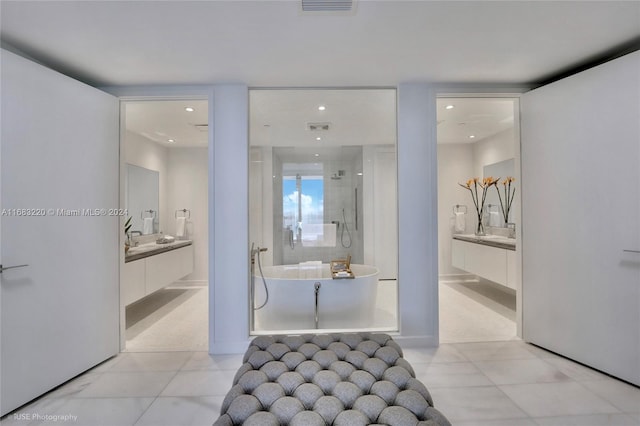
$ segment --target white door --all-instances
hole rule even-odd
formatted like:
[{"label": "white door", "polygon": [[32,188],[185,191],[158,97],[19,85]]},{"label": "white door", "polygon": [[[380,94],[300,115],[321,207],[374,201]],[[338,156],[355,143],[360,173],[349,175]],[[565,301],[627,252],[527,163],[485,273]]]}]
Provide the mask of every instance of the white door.
[{"label": "white door", "polygon": [[522,160],[523,339],[640,386],[640,56],[637,52],[525,94],[521,101]]},{"label": "white door", "polygon": [[0,207],[2,211],[0,245],[1,263],[6,267],[29,264],[23,268],[5,269],[0,275],[1,322],[0,409],[2,416],[118,352],[119,312],[119,218],[101,210],[119,207],[119,154],[118,103],[116,98],[8,52],[1,50],[1,181]]}]

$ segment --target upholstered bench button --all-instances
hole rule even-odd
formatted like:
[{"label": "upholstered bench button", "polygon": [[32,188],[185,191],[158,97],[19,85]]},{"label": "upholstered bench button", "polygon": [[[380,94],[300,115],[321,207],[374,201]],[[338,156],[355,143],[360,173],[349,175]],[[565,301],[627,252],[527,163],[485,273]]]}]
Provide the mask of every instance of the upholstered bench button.
[{"label": "upholstered bench button", "polygon": [[280,360],[284,354],[285,354],[291,351],[291,349],[286,345],[282,343],[273,343],[266,348],[266,351],[270,353],[274,358],[276,360]]},{"label": "upholstered bench button", "polygon": [[294,391],[293,396],[301,401],[304,407],[308,410],[312,409],[317,400],[324,395],[323,391],[316,385],[311,383],[303,383]]},{"label": "upholstered bench button", "polygon": [[419,420],[414,414],[405,408],[397,406],[391,406],[384,409],[381,413],[378,419],[378,423],[386,424],[390,426],[401,426],[418,425]]},{"label": "upholstered bench button", "polygon": [[311,411],[304,411],[295,415],[291,421],[290,426],[325,426],[326,424],[324,420],[318,413]]},{"label": "upholstered bench button", "polygon": [[267,347],[276,342],[276,340],[275,336],[259,336],[252,340],[251,345],[257,346],[260,350],[266,350]]},{"label": "upholstered bench button", "polygon": [[383,399],[386,403],[390,405],[394,402],[399,390],[397,386],[391,382],[387,381],[378,381],[371,386],[370,394],[376,395]]},{"label": "upholstered bench button", "polygon": [[360,351],[364,353],[369,357],[372,357],[380,347],[381,346],[377,343],[373,341],[369,340],[365,341],[364,341],[357,345],[356,350]]},{"label": "upholstered bench button", "polygon": [[318,363],[323,369],[328,369],[330,365],[334,362],[338,361],[337,355],[333,352],[329,350],[320,350],[313,355],[312,359]]},{"label": "upholstered bench button", "polygon": [[241,395],[234,399],[234,400],[229,407],[226,414],[230,416],[234,424],[241,424],[245,422],[249,416],[261,410],[261,405],[257,398],[251,395]]},{"label": "upholstered bench button", "polygon": [[348,380],[356,385],[366,393],[370,393],[372,385],[376,382],[376,378],[371,374],[363,370],[355,370],[348,378]]},{"label": "upholstered bench button", "polygon": [[268,352],[259,350],[253,353],[249,358],[247,362],[251,364],[254,369],[258,369],[268,362],[274,360],[273,356]]},{"label": "upholstered bench button", "polygon": [[298,365],[306,360],[306,357],[302,353],[295,351],[297,352],[289,352],[284,355],[281,359],[285,364],[289,370],[293,371]]},{"label": "upholstered bench button", "polygon": [[298,399],[288,396],[280,398],[273,403],[269,411],[277,417],[280,424],[285,425],[289,424],[294,416],[298,413],[304,411],[304,408],[302,404]]},{"label": "upholstered bench button", "polygon": [[380,359],[376,358],[368,358],[364,363],[362,369],[372,374],[376,379],[381,380],[383,377],[383,375],[388,368],[388,366],[385,362]]},{"label": "upholstered bench button", "polygon": [[350,363],[359,369],[363,369],[364,363],[369,357],[364,353],[360,351],[353,350],[348,352],[345,357],[345,361]]},{"label": "upholstered bench button", "polygon": [[268,377],[269,381],[274,381],[282,374],[289,371],[288,367],[283,362],[279,361],[270,361],[262,366],[260,369]]},{"label": "upholstered bench button", "polygon": [[398,358],[395,363],[395,365],[401,367],[405,369],[410,373],[411,377],[415,377],[415,372],[413,368],[407,360],[403,358]]},{"label": "upholstered bench button", "polygon": [[327,348],[329,350],[333,351],[337,356],[339,360],[345,360],[347,353],[351,351],[350,347],[344,343],[340,342],[335,342],[334,340],[334,342],[330,344]]},{"label": "upholstered bench button", "polygon": [[277,383],[281,385],[284,390],[286,395],[292,395],[296,388],[305,382],[304,377],[300,374],[296,372],[285,372],[277,379]]},{"label": "upholstered bench button", "polygon": [[311,341],[312,343],[316,345],[320,348],[323,349],[327,349],[329,345],[335,341],[331,336],[327,335],[315,335]]},{"label": "upholstered bench button", "polygon": [[322,370],[315,374],[312,381],[315,384],[320,387],[324,393],[328,395],[332,394],[334,388],[341,380],[337,373],[327,370]]},{"label": "upholstered bench button", "polygon": [[388,366],[393,366],[400,357],[400,355],[396,349],[390,346],[385,346],[380,348],[376,351],[374,356],[384,361]]},{"label": "upholstered bench button", "polygon": [[320,351],[320,348],[316,345],[312,343],[305,343],[298,348],[298,352],[302,353],[308,359],[312,359],[316,352]]},{"label": "upholstered bench button", "polygon": [[343,381],[347,380],[352,373],[356,371],[356,368],[351,364],[345,361],[334,361],[329,367],[330,370],[336,372],[340,377]]},{"label": "upholstered bench button", "polygon": [[364,414],[359,411],[353,410],[347,410],[338,414],[333,424],[335,426],[367,426],[369,423],[369,419]]},{"label": "upholstered bench button", "polygon": [[422,396],[423,396],[430,406],[434,406],[433,400],[429,392],[424,384],[420,381],[414,378],[412,378],[407,381],[405,388],[410,390],[414,390],[418,392]]},{"label": "upholstered bench button", "polygon": [[279,426],[280,424],[276,416],[272,413],[263,411],[259,411],[251,415],[243,424],[243,426]]},{"label": "upholstered bench button", "polygon": [[285,396],[285,392],[282,386],[277,383],[264,383],[260,385],[254,390],[252,394],[258,399],[262,406],[263,410],[269,410],[272,404],[278,399]]},{"label": "upholstered bench button", "polygon": [[316,361],[308,360],[301,363],[296,367],[295,371],[299,373],[303,377],[306,382],[311,382],[316,374],[323,369]]},{"label": "upholstered bench button", "polygon": [[238,381],[238,385],[242,386],[244,391],[249,394],[253,392],[258,386],[269,381],[268,377],[264,372],[257,370],[251,370],[243,374]]},{"label": "upholstered bench button", "polygon": [[344,407],[340,400],[335,397],[331,396],[324,396],[319,398],[314,405],[313,410],[314,411],[321,415],[325,422],[329,425],[333,424],[334,420],[338,414],[344,410]]},{"label": "upholstered bench button", "polygon": [[281,339],[281,343],[282,343],[289,347],[291,351],[297,351],[299,347],[305,343],[305,340],[301,337],[303,336],[286,336]]},{"label": "upholstered bench button", "polygon": [[362,336],[358,334],[345,334],[341,336],[340,341],[344,343],[350,347],[351,349],[355,349],[356,348],[358,344],[364,340]]},{"label": "upholstered bench button", "polygon": [[400,392],[397,396],[395,400],[395,405],[404,407],[412,412],[416,417],[421,418],[424,412],[429,408],[429,404],[422,395],[417,392],[413,390],[405,390]]},{"label": "upholstered bench button", "polygon": [[401,367],[397,366],[392,367],[387,369],[382,376],[383,380],[391,381],[393,383],[400,389],[404,389],[408,381],[412,378],[409,372],[405,369]]},{"label": "upholstered bench button", "polygon": [[338,382],[333,389],[332,394],[340,400],[346,408],[351,408],[356,400],[364,393],[359,387],[354,384],[350,382]]},{"label": "upholstered bench button", "polygon": [[369,418],[370,423],[376,422],[381,412],[388,406],[386,402],[378,396],[374,395],[363,395],[357,399],[353,405],[353,409],[360,411],[364,414]]}]

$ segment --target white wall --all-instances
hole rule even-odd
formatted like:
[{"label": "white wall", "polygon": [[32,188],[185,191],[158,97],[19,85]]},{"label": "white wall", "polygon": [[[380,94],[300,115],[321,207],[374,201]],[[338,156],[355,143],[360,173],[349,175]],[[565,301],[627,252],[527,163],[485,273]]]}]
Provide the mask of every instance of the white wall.
[{"label": "white wall", "polygon": [[460,187],[457,183],[464,183],[473,175],[471,171],[475,169],[472,144],[439,144],[437,148],[438,152],[438,214],[439,270],[440,276],[466,274],[466,272],[453,267],[451,263],[451,243],[454,227],[454,220],[453,205],[466,205],[467,209],[465,233],[473,233],[476,222],[474,206],[469,193],[466,189]]},{"label": "white wall", "polygon": [[511,128],[472,144],[474,160],[474,171],[473,175],[479,177],[483,177],[483,167],[491,164],[510,159],[515,157],[514,129]]},{"label": "white wall", "polygon": [[144,137],[129,131],[125,131],[124,158],[125,163],[131,164],[151,170],[159,171],[159,230],[165,232],[169,217],[173,217],[169,213],[167,196],[168,192],[167,178],[168,176],[168,149]]},{"label": "white wall", "polygon": [[[171,235],[176,235],[176,226],[175,211],[185,209],[190,210],[190,217],[187,221],[187,238],[193,240],[194,252],[194,272],[182,280],[194,280],[199,281],[208,280],[208,188],[208,163],[207,148],[172,148],[168,150],[167,197],[166,195],[169,215],[165,223],[164,233]],[[179,217],[183,215],[183,211],[178,213]]]}]

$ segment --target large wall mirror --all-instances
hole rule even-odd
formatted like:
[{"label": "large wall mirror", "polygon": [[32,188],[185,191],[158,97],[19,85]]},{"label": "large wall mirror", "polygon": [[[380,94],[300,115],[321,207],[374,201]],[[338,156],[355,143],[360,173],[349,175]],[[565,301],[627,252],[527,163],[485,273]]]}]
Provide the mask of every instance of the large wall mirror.
[{"label": "large wall mirror", "polygon": [[130,164],[126,164],[126,182],[125,186],[126,192],[125,200],[128,213],[132,218],[132,223],[131,232],[139,232],[143,235],[157,233],[159,228],[159,172]]}]

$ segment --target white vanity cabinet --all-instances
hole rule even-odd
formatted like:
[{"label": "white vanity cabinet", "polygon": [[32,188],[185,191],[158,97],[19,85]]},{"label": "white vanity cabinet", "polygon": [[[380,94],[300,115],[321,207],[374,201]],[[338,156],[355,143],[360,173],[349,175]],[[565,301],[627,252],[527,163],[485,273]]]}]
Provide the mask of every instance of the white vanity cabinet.
[{"label": "white vanity cabinet", "polygon": [[510,288],[516,289],[516,252],[513,250],[486,245],[457,239],[452,239],[452,265],[457,268],[469,272],[478,276]]},{"label": "white vanity cabinet", "polygon": [[194,268],[194,254],[192,245],[182,247],[129,262],[124,264],[122,292],[121,296],[123,305],[128,305],[160,289],[165,287],[191,273]]}]

